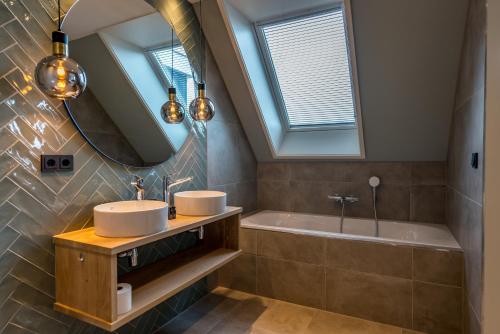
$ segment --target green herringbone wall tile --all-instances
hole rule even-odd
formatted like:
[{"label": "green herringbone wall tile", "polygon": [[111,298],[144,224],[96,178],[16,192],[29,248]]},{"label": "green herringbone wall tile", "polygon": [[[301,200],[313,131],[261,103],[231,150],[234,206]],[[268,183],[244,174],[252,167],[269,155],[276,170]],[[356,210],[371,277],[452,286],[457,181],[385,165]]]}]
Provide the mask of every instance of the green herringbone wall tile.
[{"label": "green herringbone wall tile", "polygon": [[[195,124],[186,143],[180,151],[167,162],[154,168],[146,169],[125,168],[103,158],[88,145],[77,132],[59,101],[46,98],[33,84],[33,73],[36,62],[51,51],[50,34],[55,27],[54,19],[57,15],[55,0],[5,0],[0,3],[0,333],[97,333],[103,331],[53,311],[54,291],[54,268],[52,235],[91,226],[93,205],[106,202],[133,198],[130,182],[133,173],[145,178],[148,198],[159,198],[161,194],[161,176],[176,173],[180,176],[194,176],[194,183],[183,185],[185,189],[207,188],[207,165],[206,130],[203,124]],[[150,333],[173,317],[206,293],[206,283],[202,280],[119,330],[120,333]],[[141,248],[141,260],[145,263],[170,255],[195,243],[191,235],[185,234]],[[39,155],[43,154],[71,154],[75,155],[75,171],[70,174],[42,175],[39,170]],[[191,45],[199,44],[197,21],[189,4],[182,0],[166,0],[167,4],[183,7],[184,22],[191,22],[182,26],[183,39]],[[73,0],[62,1],[65,11],[71,6]],[[121,263],[120,271],[128,271],[126,264]],[[198,64],[198,60],[193,58],[193,63]]]}]

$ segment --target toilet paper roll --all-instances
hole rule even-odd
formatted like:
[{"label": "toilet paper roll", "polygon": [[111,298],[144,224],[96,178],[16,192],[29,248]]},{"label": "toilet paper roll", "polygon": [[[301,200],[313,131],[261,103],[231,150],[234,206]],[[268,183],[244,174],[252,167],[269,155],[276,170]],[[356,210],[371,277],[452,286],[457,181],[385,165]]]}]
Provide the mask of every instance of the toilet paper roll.
[{"label": "toilet paper roll", "polygon": [[119,283],[117,286],[117,314],[122,314],[128,312],[132,309],[132,287],[130,284],[124,283]]}]

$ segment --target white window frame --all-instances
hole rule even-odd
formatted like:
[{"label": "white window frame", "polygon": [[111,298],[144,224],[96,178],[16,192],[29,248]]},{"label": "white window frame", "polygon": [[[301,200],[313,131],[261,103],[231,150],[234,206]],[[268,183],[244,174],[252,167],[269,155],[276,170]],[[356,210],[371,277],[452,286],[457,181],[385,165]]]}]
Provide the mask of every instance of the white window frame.
[{"label": "white window frame", "polygon": [[[322,7],[285,16],[276,17],[269,20],[254,22],[254,29],[259,46],[261,55],[267,72],[268,80],[272,88],[272,92],[279,109],[279,114],[282,120],[283,126],[286,131],[316,131],[352,129],[357,129],[362,132],[362,121],[356,58],[355,54],[354,39],[352,24],[352,17],[349,4],[344,1],[331,6]],[[347,124],[313,125],[296,126],[292,127],[290,123],[276,73],[268,46],[263,31],[263,27],[272,24],[285,22],[308,17],[315,16],[322,13],[328,12],[341,8],[344,15],[345,29],[347,39],[346,43],[349,61],[349,66],[353,96],[355,122]]]}]

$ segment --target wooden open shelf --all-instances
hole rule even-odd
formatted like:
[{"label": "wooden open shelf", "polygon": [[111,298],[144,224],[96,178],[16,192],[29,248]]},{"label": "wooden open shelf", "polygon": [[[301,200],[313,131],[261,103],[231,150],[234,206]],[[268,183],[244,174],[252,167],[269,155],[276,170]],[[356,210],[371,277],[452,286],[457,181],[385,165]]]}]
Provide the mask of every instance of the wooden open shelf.
[{"label": "wooden open shelf", "polygon": [[[56,246],[56,301],[54,309],[109,331],[113,331],[146,312],[202,278],[223,266],[240,255],[238,236],[241,208],[228,207],[224,214],[207,217],[180,217],[169,222],[169,230],[145,237],[135,238],[104,238],[95,236],[92,228],[54,236]],[[123,251],[150,243],[197,227],[205,225],[205,238],[198,246],[166,258],[119,277],[117,275],[117,254]],[[132,310],[124,314],[116,315],[116,290],[118,282],[130,283],[132,287]]]}]

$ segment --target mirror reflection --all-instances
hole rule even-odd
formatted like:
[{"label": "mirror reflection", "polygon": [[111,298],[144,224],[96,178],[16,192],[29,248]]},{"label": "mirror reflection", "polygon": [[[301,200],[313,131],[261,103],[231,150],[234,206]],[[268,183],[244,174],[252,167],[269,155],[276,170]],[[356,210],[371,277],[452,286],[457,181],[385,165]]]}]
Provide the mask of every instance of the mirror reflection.
[{"label": "mirror reflection", "polygon": [[64,102],[71,117],[87,141],[102,154],[117,162],[134,167],[144,167],[156,165],[165,161],[181,148],[188,136],[192,121],[188,116],[180,124],[167,124],[161,117],[161,107],[168,99],[168,88],[172,81],[177,90],[177,98],[185,107],[195,96],[195,85],[190,64],[183,47],[179,42],[170,25],[159,12],[143,0],[80,0],[73,6],[64,19],[63,29],[70,37],[70,56],[78,62],[87,72],[88,86],[85,92],[77,99]]}]

